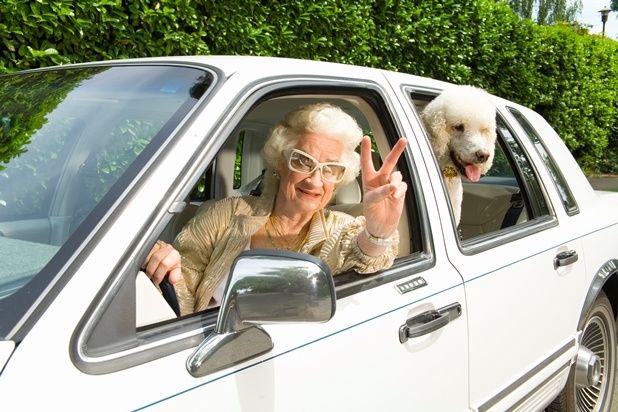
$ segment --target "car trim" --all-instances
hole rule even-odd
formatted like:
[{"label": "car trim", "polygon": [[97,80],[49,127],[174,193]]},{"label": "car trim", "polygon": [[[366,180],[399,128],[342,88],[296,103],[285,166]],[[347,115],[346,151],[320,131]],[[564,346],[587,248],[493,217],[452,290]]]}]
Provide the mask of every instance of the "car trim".
[{"label": "car trim", "polygon": [[[486,401],[477,408],[478,412],[485,412],[491,410],[494,406],[498,404],[509,395],[514,392],[525,383],[529,381],[552,363],[559,359],[569,352],[576,349],[577,345],[576,339],[574,338],[550,356],[523,375],[503,390]],[[541,388],[554,378],[556,374],[562,373],[570,366],[571,360],[570,360],[565,364],[561,365],[559,369],[547,378],[532,391],[531,391],[517,402],[520,403],[533,396]],[[516,405],[512,405],[511,410]]]},{"label": "car trim", "polygon": [[[536,129],[520,109],[510,105],[505,105],[506,110],[520,127],[524,134],[532,143],[538,155],[548,172],[554,185],[556,191],[560,196],[564,208],[567,215],[572,216],[581,213],[577,202],[568,183],[551,152],[541,138],[541,134]],[[568,202],[573,202],[570,207]],[[539,148],[542,148],[543,154]]]},{"label": "car trim", "polygon": [[501,246],[532,235],[554,227],[558,226],[558,220],[552,216],[543,216],[519,224],[508,228],[502,229],[492,233],[476,237],[462,241],[460,250],[462,254],[468,256],[477,254],[496,247]]},{"label": "car trim", "polygon": [[594,304],[600,292],[603,288],[608,280],[612,279],[614,274],[618,272],[618,259],[609,259],[603,266],[598,269],[591,282],[582,309],[578,326],[578,331],[582,331],[584,329],[586,321],[586,316]]}]

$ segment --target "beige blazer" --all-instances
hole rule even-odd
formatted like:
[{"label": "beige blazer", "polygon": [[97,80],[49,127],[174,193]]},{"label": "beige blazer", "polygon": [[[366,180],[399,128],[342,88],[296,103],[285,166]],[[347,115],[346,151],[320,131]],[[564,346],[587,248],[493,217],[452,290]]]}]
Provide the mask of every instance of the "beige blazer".
[{"label": "beige blazer", "polygon": [[[174,247],[181,253],[182,275],[181,280],[175,285],[181,309],[183,315],[203,310],[207,308],[216,287],[229,271],[233,261],[246,247],[252,235],[265,225],[270,215],[274,202],[274,197],[264,194],[259,197],[235,197],[223,199],[204,212],[194,217],[183,229],[174,242]],[[360,273],[373,273],[391,266],[397,253],[397,245],[390,246],[380,257],[370,257],[361,251],[357,243],[357,236],[365,228],[365,219],[362,215],[356,218],[341,212],[321,210],[314,214],[310,226],[308,239],[300,251],[324,259],[334,275],[353,269]],[[393,237],[398,240],[398,232]]]}]

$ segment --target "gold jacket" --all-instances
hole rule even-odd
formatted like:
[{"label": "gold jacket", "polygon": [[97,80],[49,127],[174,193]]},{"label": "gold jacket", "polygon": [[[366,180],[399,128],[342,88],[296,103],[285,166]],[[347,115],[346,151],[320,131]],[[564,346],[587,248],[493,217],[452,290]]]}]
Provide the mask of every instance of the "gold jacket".
[{"label": "gold jacket", "polygon": [[[270,215],[274,202],[274,197],[263,195],[259,197],[237,197],[227,198],[217,202],[208,210],[195,216],[183,229],[174,241],[174,246],[181,256],[182,272],[181,280],[175,285],[182,315],[203,310],[207,308],[216,287],[229,271],[233,261],[246,247],[252,235],[265,225]],[[372,257],[364,254],[357,245],[357,236],[365,227],[365,218],[361,216],[355,218],[342,212],[332,211],[325,209],[315,213],[310,224],[309,235],[300,252],[317,256],[326,262],[333,275],[353,269],[360,273],[373,273],[391,266],[397,253],[397,245],[390,246],[380,257]],[[393,237],[398,240],[398,232]]]}]

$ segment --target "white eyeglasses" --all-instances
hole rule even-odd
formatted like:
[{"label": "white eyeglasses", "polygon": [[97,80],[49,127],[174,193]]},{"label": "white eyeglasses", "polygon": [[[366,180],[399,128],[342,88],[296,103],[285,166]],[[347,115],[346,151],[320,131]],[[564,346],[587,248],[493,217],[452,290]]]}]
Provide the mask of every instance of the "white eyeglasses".
[{"label": "white eyeglasses", "polygon": [[343,179],[346,168],[345,163],[329,162],[321,163],[308,154],[298,149],[292,149],[294,150],[284,152],[288,160],[288,165],[289,169],[297,173],[307,175],[313,174],[316,169],[320,169],[322,179],[328,182],[335,183],[339,183]]}]

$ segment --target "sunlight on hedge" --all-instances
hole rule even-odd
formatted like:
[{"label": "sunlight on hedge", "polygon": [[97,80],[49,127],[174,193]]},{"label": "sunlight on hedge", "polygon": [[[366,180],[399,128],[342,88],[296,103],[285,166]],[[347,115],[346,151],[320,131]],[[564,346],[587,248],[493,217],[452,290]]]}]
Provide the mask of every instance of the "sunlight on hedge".
[{"label": "sunlight on hedge", "polygon": [[292,0],[272,2],[244,0],[213,1],[171,0],[121,2],[117,0],[38,0],[3,0],[0,6],[0,73],[57,64],[121,58],[172,55],[230,54],[277,56],[338,62],[401,71],[458,83],[474,84],[486,88],[493,93],[525,105],[539,112],[552,124],[588,173],[618,173],[617,80],[617,41],[589,35],[579,27],[572,28],[564,24],[548,27],[517,17],[504,3],[493,0],[429,0],[420,2],[388,0],[325,0],[318,2]]}]

